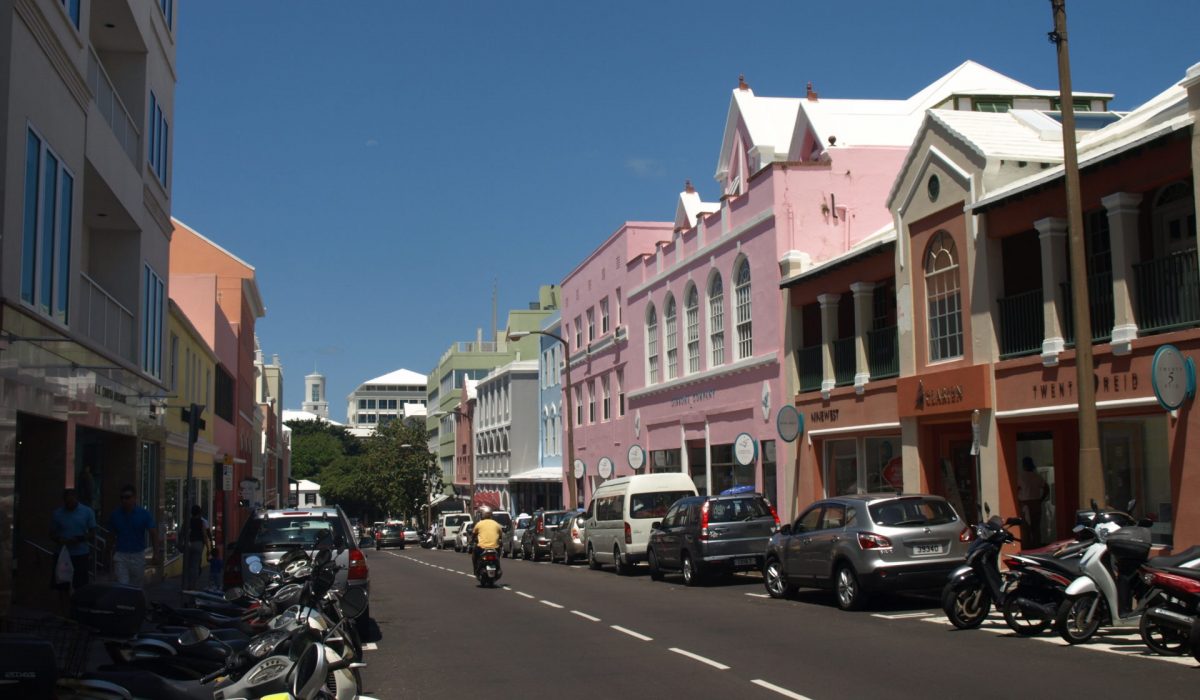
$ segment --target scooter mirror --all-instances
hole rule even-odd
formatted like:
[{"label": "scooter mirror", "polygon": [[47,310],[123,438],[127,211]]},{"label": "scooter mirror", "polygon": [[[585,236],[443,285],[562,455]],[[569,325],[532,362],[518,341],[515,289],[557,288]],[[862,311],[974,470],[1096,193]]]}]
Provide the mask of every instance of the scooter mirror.
[{"label": "scooter mirror", "polygon": [[225,600],[232,602],[244,597],[244,592],[242,588],[237,586],[229,588],[225,591],[224,596]]},{"label": "scooter mirror", "polygon": [[352,619],[358,617],[366,610],[368,602],[368,595],[362,587],[355,586],[350,588],[343,594],[341,604],[342,610],[345,616]]},{"label": "scooter mirror", "polygon": [[260,574],[263,570],[263,562],[261,558],[256,555],[252,555],[246,558],[246,566],[250,573],[255,574]]},{"label": "scooter mirror", "polygon": [[201,626],[196,625],[190,627],[184,632],[180,636],[178,640],[181,645],[186,646],[191,646],[199,644],[209,639],[211,633],[208,629]]},{"label": "scooter mirror", "polygon": [[328,563],[332,558],[332,551],[326,547],[318,551],[314,560],[315,564],[319,566]]}]

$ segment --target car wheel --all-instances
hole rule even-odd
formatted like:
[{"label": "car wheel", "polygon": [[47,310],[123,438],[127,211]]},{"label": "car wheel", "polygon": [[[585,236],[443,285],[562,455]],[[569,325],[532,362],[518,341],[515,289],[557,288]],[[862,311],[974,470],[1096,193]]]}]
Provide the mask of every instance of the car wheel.
[{"label": "car wheel", "polygon": [[653,549],[648,550],[648,563],[650,578],[654,581],[659,581],[663,580],[663,574],[658,564],[657,557]]},{"label": "car wheel", "polygon": [[596,560],[594,549],[589,542],[587,549],[587,556],[589,569],[596,570],[602,569],[600,563]]},{"label": "car wheel", "polygon": [[778,599],[789,598],[795,594],[797,587],[787,582],[786,574],[781,563],[775,559],[769,559],[764,567],[763,574],[764,585],[770,597]]},{"label": "car wheel", "polygon": [[702,584],[703,575],[699,567],[689,553],[685,552],[683,553],[681,570],[683,581],[686,586],[693,587]]},{"label": "car wheel", "polygon": [[858,579],[852,567],[847,564],[843,564],[838,567],[835,577],[835,589],[838,606],[842,609],[849,611],[861,609],[865,605],[866,596],[861,589]]},{"label": "car wheel", "polygon": [[614,547],[614,571],[619,576],[628,576],[631,572],[631,566],[622,560],[619,547]]}]

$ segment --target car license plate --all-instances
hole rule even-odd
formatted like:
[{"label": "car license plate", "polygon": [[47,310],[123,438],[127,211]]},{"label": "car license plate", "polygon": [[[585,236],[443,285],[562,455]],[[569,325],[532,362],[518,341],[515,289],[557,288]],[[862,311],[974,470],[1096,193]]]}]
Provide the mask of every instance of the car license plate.
[{"label": "car license plate", "polygon": [[735,558],[733,562],[735,566],[752,566],[757,564],[757,557],[742,557],[740,558]]},{"label": "car license plate", "polygon": [[929,555],[934,555],[943,553],[943,546],[940,544],[925,544],[923,545],[914,545],[913,552],[914,556]]}]

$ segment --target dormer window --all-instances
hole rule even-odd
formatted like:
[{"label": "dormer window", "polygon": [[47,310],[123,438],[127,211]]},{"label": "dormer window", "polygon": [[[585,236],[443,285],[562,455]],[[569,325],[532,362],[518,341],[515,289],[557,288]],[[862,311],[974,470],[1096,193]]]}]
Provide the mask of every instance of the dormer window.
[{"label": "dormer window", "polygon": [[985,97],[983,98],[976,98],[972,100],[973,111],[981,112],[1002,113],[1010,111],[1013,106],[1013,102],[1011,98],[995,97]]}]

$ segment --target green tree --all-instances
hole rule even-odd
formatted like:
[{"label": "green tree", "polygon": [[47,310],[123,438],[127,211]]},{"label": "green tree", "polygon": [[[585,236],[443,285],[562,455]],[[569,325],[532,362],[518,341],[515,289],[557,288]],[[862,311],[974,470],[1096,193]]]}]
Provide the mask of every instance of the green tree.
[{"label": "green tree", "polygon": [[434,456],[427,448],[428,435],[422,422],[417,420],[393,421],[379,427],[366,442],[362,465],[363,478],[376,503],[393,516],[418,517],[423,521],[427,518],[426,508],[432,494],[442,491],[441,471]]}]

